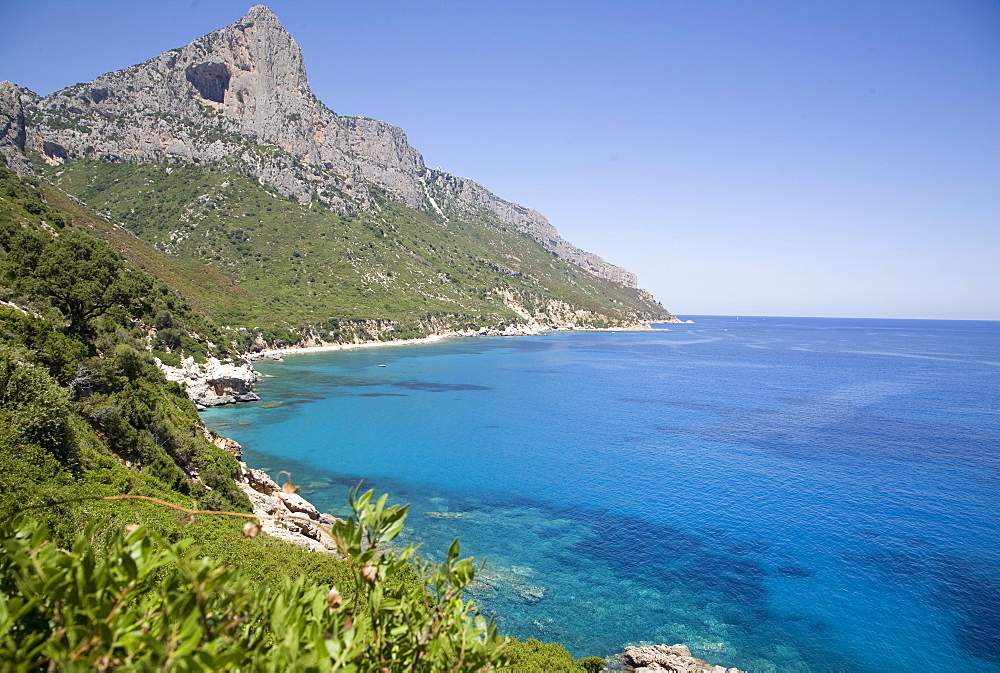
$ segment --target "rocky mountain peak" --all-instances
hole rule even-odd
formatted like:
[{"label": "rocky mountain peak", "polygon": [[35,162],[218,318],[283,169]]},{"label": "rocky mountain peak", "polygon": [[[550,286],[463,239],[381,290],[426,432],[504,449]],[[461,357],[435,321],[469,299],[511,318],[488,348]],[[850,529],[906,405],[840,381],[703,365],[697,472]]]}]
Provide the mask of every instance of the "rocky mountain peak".
[{"label": "rocky mountain peak", "polygon": [[277,17],[270,8],[264,5],[254,5],[249,8],[246,16],[242,20],[243,22],[260,23],[272,23],[280,26],[280,22]]},{"label": "rocky mountain peak", "polygon": [[309,86],[301,49],[269,8],[255,4],[239,21],[144,62],[59,91],[39,100],[11,86],[0,90],[0,151],[10,164],[31,171],[23,152],[37,152],[51,165],[80,158],[117,162],[185,162],[211,164],[225,161],[304,206],[317,201],[342,212],[378,210],[376,192],[447,222],[450,213],[484,213],[503,226],[510,226],[533,238],[553,254],[598,276],[637,288],[635,275],[565,241],[540,213],[497,197],[474,181],[426,168],[420,153],[409,144],[402,129],[374,119],[337,116],[314,96]]},{"label": "rocky mountain peak", "polygon": [[224,28],[197,39],[185,47],[165,54],[154,61],[167,76],[183,74],[188,96],[203,106],[202,110],[241,120],[240,132],[265,140],[278,140],[287,120],[275,118],[282,113],[286,117],[314,106],[315,101],[309,88],[301,49],[269,8],[256,4],[243,18]]}]

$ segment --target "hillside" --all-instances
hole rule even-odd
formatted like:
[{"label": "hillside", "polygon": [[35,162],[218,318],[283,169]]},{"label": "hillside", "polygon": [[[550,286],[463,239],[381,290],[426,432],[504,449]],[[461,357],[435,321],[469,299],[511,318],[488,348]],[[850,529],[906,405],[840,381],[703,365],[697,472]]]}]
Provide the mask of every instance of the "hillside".
[{"label": "hillside", "polygon": [[[532,325],[536,327],[624,326],[673,318],[649,293],[639,289],[634,275],[564,241],[539,212],[502,200],[475,182],[428,168],[400,129],[376,120],[338,116],[317,99],[309,88],[301,51],[268,8],[257,5],[236,23],[142,63],[42,97],[8,83],[0,84],[0,151],[17,172],[40,174],[188,269],[184,274],[158,263],[143,267],[166,281],[190,280],[190,298],[224,325],[267,331],[290,330],[303,337],[327,341],[418,336],[441,331]],[[204,264],[227,279],[205,288],[206,273],[197,267]],[[233,302],[212,300],[212,293],[236,296]]]},{"label": "hillside", "polygon": [[[341,522],[322,517],[340,554],[315,553],[258,533],[261,528],[244,488],[249,474],[223,442],[206,431],[182,386],[166,381],[148,351],[173,330],[196,348],[207,349],[224,334],[173,289],[125,259],[95,233],[113,236],[112,227],[76,206],[68,213],[53,203],[37,178],[22,179],[0,166],[0,660],[8,671],[63,670],[476,670],[507,665],[528,670],[582,671],[567,651],[556,645],[505,639],[462,598],[461,589],[476,576],[472,559],[460,559],[456,540],[443,564],[426,564],[413,556],[415,550],[386,548],[402,527],[407,510],[366,493],[352,496],[353,516]],[[130,249],[144,254],[151,265],[162,263],[156,252],[131,238]],[[194,267],[182,272],[195,284],[212,277],[211,271]],[[303,526],[291,516],[270,525]]]}]

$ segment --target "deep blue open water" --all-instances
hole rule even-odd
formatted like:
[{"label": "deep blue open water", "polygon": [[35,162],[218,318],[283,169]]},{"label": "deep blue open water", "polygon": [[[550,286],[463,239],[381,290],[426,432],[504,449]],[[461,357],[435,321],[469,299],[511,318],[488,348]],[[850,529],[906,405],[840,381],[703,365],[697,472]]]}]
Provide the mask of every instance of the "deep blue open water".
[{"label": "deep blue open water", "polygon": [[257,363],[266,377],[257,387],[264,402],[204,412],[210,426],[242,443],[250,466],[290,471],[306,497],[334,514],[344,513],[348,489],[359,481],[411,505],[406,540],[423,543],[422,556],[439,561],[453,537],[461,538],[463,553],[488,560],[484,577],[472,594],[506,634],[560,642],[576,654],[610,655],[633,643],[687,643],[698,657],[750,671],[826,671],[953,670],[1000,671],[1000,322],[696,317],[697,325],[670,325],[670,331],[561,333],[535,337],[455,339],[436,344],[288,356],[284,362]]}]

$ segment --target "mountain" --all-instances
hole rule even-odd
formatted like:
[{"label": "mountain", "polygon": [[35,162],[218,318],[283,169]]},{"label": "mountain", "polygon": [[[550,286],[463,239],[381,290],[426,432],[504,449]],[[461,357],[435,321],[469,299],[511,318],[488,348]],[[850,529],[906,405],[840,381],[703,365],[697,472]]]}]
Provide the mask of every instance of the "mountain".
[{"label": "mountain", "polygon": [[400,128],[373,119],[337,116],[311,93],[300,48],[267,7],[254,6],[237,22],[145,62],[42,97],[7,82],[0,84],[0,149],[10,167],[23,175],[36,172],[175,259],[205,263],[232,279],[258,299],[216,317],[230,324],[275,322],[323,340],[358,337],[358,324],[376,339],[421,334],[448,329],[517,326],[624,326],[673,317],[647,292],[638,288],[635,275],[563,240],[541,213],[499,198],[474,181],[427,168]]}]

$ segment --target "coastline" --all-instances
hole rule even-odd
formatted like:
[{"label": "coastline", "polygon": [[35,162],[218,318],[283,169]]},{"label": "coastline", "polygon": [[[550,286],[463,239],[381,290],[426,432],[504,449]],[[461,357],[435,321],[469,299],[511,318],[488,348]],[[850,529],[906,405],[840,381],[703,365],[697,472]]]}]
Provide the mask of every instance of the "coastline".
[{"label": "coastline", "polygon": [[[338,554],[336,544],[327,529],[335,520],[331,514],[319,511],[307,498],[282,488],[264,470],[254,469],[243,462],[242,448],[237,442],[205,429],[206,433],[214,434],[213,443],[234,454],[240,462],[240,475],[233,480],[251,501],[252,514],[259,517],[260,533],[318,554]],[[622,645],[620,651],[606,655],[604,670],[639,673],[671,670],[679,673],[746,673],[739,669],[715,665],[693,656],[685,644]],[[248,370],[253,371],[252,361],[300,353],[316,353],[382,347],[431,344],[454,338],[476,336],[501,336],[488,334],[448,332],[420,338],[290,347],[266,350],[246,355]],[[503,336],[534,336],[562,332],[605,332],[670,331],[663,327],[658,330],[647,323],[628,327],[604,328],[550,328]]]},{"label": "coastline", "polygon": [[273,359],[292,354],[306,353],[327,352],[368,348],[414,345],[433,343],[447,339],[466,336],[468,335],[455,332],[431,335],[426,337],[407,339],[336,344],[325,344],[306,346],[292,346],[274,349],[266,349],[246,355],[246,359],[251,361],[269,358]]},{"label": "coastline", "polygon": [[633,326],[600,328],[580,327],[530,327],[515,329],[509,328],[505,331],[487,330],[439,333],[420,338],[379,341],[369,341],[349,343],[308,345],[266,349],[244,355],[250,361],[270,358],[274,359],[293,354],[325,352],[371,348],[428,344],[454,338],[486,336],[536,336],[556,332],[596,332],[669,331],[663,328],[658,329],[651,327],[651,323],[641,323]]},{"label": "coastline", "polygon": [[319,343],[296,345],[279,348],[266,348],[259,351],[242,353],[243,364],[236,364],[231,359],[224,362],[210,356],[205,363],[196,363],[193,357],[183,358],[180,368],[167,365],[155,357],[154,362],[167,379],[182,384],[188,396],[201,412],[206,408],[261,400],[252,388],[260,376],[253,367],[253,361],[268,359],[280,361],[286,355],[372,348],[431,344],[454,338],[493,336],[536,336],[558,332],[597,332],[670,331],[665,328],[655,329],[647,322],[627,326],[602,328],[573,326],[511,325],[502,330],[488,329],[443,332],[417,338],[380,341],[376,340],[347,343]]}]

